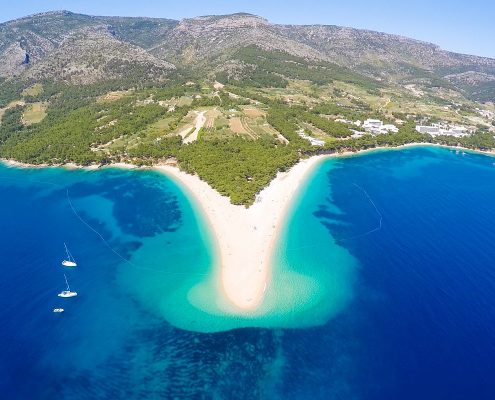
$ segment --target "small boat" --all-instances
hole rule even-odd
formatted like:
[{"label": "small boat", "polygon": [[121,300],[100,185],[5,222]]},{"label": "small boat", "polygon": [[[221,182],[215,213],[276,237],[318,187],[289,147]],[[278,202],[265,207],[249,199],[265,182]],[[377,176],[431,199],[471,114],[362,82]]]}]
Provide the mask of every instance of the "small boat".
[{"label": "small boat", "polygon": [[63,313],[64,311],[64,309],[62,308],[54,308],[53,311],[53,313]]},{"label": "small boat", "polygon": [[65,243],[64,242],[65,251],[66,249],[67,259],[62,260],[62,265],[66,267],[76,267],[77,265],[77,264],[75,260],[69,251]]},{"label": "small boat", "polygon": [[66,275],[64,274],[65,279],[67,286],[67,290],[65,290],[58,294],[58,296],[64,298],[68,298],[77,296],[77,292],[72,292],[70,289]]}]

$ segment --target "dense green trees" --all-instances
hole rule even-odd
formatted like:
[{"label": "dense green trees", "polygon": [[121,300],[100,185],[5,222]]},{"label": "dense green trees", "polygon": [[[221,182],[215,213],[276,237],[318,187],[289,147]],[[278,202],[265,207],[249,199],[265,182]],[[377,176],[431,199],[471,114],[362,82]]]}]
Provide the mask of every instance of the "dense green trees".
[{"label": "dense green trees", "polygon": [[237,137],[227,140],[201,140],[180,148],[177,156],[181,169],[191,173],[196,173],[220,193],[229,197],[234,204],[251,205],[254,201],[254,196],[272,180],[279,171],[288,169],[300,159],[297,153],[291,146],[282,146],[277,141],[267,138],[255,141]]},{"label": "dense green trees", "polygon": [[288,86],[288,81],[279,75],[253,66],[245,69],[242,74],[242,77],[237,78],[229,76],[227,72],[223,71],[216,74],[216,80],[224,84],[234,84],[241,87],[253,87],[260,88],[267,87],[284,88]]},{"label": "dense green trees", "polygon": [[451,136],[440,136],[436,137],[431,141],[434,143],[451,146],[460,146],[472,149],[486,150],[490,150],[495,149],[495,139],[493,133],[485,132],[478,132],[477,134],[470,136],[460,138],[456,138]]},{"label": "dense green trees", "polygon": [[1,120],[0,131],[0,143],[4,142],[10,137],[17,132],[21,131],[23,128],[22,119],[22,115],[25,107],[18,106],[6,110]]},{"label": "dense green trees", "polygon": [[306,147],[308,142],[300,137],[297,132],[300,129],[294,119],[294,115],[292,114],[290,109],[286,107],[276,106],[272,106],[269,110],[267,117],[267,122],[272,126],[289,141],[290,144],[297,147],[302,148]]},{"label": "dense green trees", "polygon": [[[242,87],[230,85],[217,93],[200,86],[176,81],[159,86],[133,90],[115,101],[101,101],[100,96],[111,90],[124,89],[115,82],[96,86],[72,87],[44,81],[42,93],[24,97],[28,101],[47,101],[49,105],[47,117],[40,123],[27,127],[22,124],[23,107],[18,106],[5,111],[0,126],[0,156],[34,164],[75,162],[83,166],[94,163],[103,164],[119,161],[131,162],[140,165],[151,165],[171,157],[175,158],[183,170],[194,173],[237,204],[251,205],[257,193],[270,182],[277,173],[290,167],[302,157],[312,154],[362,150],[380,146],[395,146],[415,142],[457,145],[475,149],[495,149],[495,140],[492,133],[484,132],[466,138],[434,137],[416,132],[414,122],[410,121],[400,127],[399,133],[374,136],[366,135],[358,139],[352,138],[348,127],[331,119],[328,115],[342,115],[349,119],[363,119],[377,116],[384,120],[384,115],[366,109],[364,105],[344,106],[327,102],[311,107],[287,104],[283,100],[271,97],[249,85]],[[267,134],[255,140],[233,135],[218,136],[202,131],[195,142],[183,146],[181,137],[172,135],[191,110],[208,107],[217,107],[224,110],[241,110],[243,106],[255,102],[266,114],[266,121],[290,142],[285,144]],[[298,134],[299,129],[314,127],[335,138],[322,147],[313,146]],[[173,105],[184,95],[195,98],[190,105],[177,106],[172,113],[157,102],[172,100]],[[12,88],[10,94],[4,94],[3,99],[18,99],[20,88]],[[162,120],[166,121],[159,129],[150,134],[150,127]],[[276,57],[269,62],[282,62]],[[230,97],[229,92],[241,97]],[[291,66],[292,74],[298,68]],[[115,140],[120,144],[112,146]]]},{"label": "dense green trees", "polygon": [[331,136],[338,138],[343,138],[351,136],[352,134],[351,130],[344,124],[319,116],[309,112],[300,112],[298,115],[299,118],[304,121],[309,123],[319,129]]},{"label": "dense green trees", "polygon": [[307,80],[319,85],[331,83],[335,80],[345,82],[352,83],[367,89],[373,89],[379,86],[378,82],[333,63],[306,59],[288,54],[280,51],[266,51],[256,46],[249,46],[239,50],[234,57],[245,64],[255,66],[254,70],[249,72],[255,76],[254,78],[248,74],[245,80],[248,84],[243,86],[264,87],[285,87],[288,82],[283,78]]}]

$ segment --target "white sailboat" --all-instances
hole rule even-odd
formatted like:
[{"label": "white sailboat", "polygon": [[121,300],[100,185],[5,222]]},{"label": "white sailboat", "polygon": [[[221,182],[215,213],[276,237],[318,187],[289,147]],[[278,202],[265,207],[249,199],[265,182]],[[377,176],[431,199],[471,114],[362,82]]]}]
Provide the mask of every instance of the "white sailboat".
[{"label": "white sailboat", "polygon": [[62,265],[66,267],[75,267],[77,266],[77,262],[76,264],[75,260],[69,251],[65,243],[64,242],[65,251],[66,249],[67,259],[62,260]]},{"label": "white sailboat", "polygon": [[64,298],[68,298],[77,296],[77,292],[72,292],[70,289],[66,275],[64,274],[65,279],[67,286],[67,290],[65,290],[58,294],[58,296]]},{"label": "white sailboat", "polygon": [[63,313],[64,311],[64,309],[62,308],[57,308],[53,309],[53,312],[56,313]]}]

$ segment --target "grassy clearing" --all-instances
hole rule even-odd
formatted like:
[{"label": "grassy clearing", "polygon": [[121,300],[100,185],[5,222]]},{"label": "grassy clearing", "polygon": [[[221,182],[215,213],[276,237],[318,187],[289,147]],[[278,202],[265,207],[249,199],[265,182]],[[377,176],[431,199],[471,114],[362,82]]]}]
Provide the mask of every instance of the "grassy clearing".
[{"label": "grassy clearing", "polygon": [[184,129],[185,127],[189,126],[193,126],[197,116],[197,113],[194,111],[196,110],[190,110],[187,115],[180,121],[177,131],[180,131]]},{"label": "grassy clearing", "polygon": [[98,102],[102,103],[103,102],[112,102],[120,99],[131,94],[134,90],[128,90],[124,91],[112,91],[105,94],[99,97],[97,101]]},{"label": "grassy clearing", "polygon": [[29,104],[23,114],[22,121],[24,125],[29,125],[41,122],[46,116],[47,103],[38,102],[36,103]]},{"label": "grassy clearing", "polygon": [[265,136],[269,136],[273,138],[277,138],[281,143],[287,144],[288,142],[284,137],[267,122],[266,117],[266,112],[260,108],[249,106],[242,108],[243,115],[241,118],[241,122],[244,128],[253,139],[256,139]]},{"label": "grassy clearing", "polygon": [[174,121],[174,118],[169,116],[165,116],[165,117],[152,124],[146,129],[145,133],[150,134],[156,134],[156,133],[160,134],[169,129],[170,124]]},{"label": "grassy clearing", "polygon": [[249,118],[254,118],[263,117],[267,114],[266,113],[258,108],[248,106],[243,108],[243,112],[245,116]]},{"label": "grassy clearing", "polygon": [[188,106],[192,104],[193,100],[193,98],[189,96],[184,96],[177,100],[177,102],[176,105],[180,107],[184,106]]},{"label": "grassy clearing", "polygon": [[218,108],[213,108],[215,109],[208,110],[205,115],[206,119],[205,127],[204,125],[205,130],[210,131],[214,130],[216,126],[217,119],[224,115],[223,114]]},{"label": "grassy clearing", "polygon": [[43,92],[43,86],[41,83],[37,83],[24,90],[21,94],[23,97],[28,96],[37,96]]}]

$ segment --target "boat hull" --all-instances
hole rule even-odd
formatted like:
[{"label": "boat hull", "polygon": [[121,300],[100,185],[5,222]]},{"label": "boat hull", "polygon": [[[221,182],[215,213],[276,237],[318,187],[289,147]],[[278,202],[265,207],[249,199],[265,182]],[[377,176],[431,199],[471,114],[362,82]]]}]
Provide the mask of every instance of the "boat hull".
[{"label": "boat hull", "polygon": [[58,294],[58,297],[65,298],[69,298],[77,296],[77,292],[62,292]]},{"label": "boat hull", "polygon": [[65,260],[63,262],[62,260],[62,265],[66,267],[75,267],[78,265],[74,262]]}]

